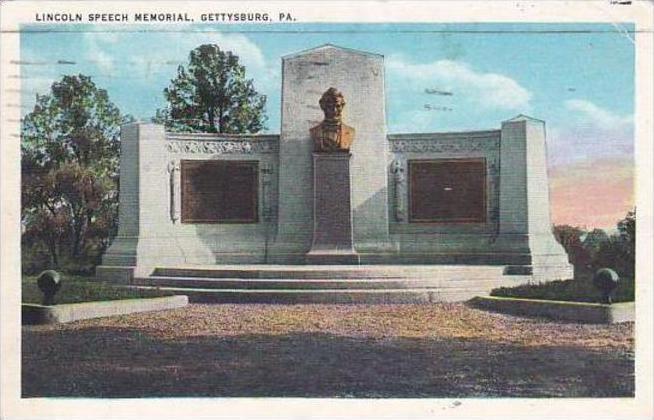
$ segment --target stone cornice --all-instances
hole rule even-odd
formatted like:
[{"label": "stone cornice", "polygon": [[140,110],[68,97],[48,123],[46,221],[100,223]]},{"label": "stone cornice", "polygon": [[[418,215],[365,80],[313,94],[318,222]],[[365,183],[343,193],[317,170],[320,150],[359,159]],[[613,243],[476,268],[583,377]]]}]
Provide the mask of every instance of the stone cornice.
[{"label": "stone cornice", "polygon": [[469,138],[499,138],[501,135],[501,130],[478,130],[476,131],[452,132],[415,133],[410,133],[388,134],[387,137],[389,141],[406,140],[435,140],[435,141],[443,139],[456,139],[463,140]]},{"label": "stone cornice", "polygon": [[279,135],[233,135],[198,133],[166,133],[167,150],[171,153],[212,154],[253,154],[278,153]]},{"label": "stone cornice", "polygon": [[388,135],[389,148],[391,152],[407,153],[408,152],[434,152],[438,153],[443,152],[449,153],[466,152],[498,149],[501,135],[501,130],[490,130],[488,131],[480,131],[453,133],[424,133]]}]

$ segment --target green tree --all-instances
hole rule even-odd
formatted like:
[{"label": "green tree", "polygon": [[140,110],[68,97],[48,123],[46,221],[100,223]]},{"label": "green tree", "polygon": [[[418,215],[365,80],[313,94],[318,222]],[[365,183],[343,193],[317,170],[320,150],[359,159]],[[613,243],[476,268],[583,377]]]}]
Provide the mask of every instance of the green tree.
[{"label": "green tree", "polygon": [[22,168],[22,210],[23,244],[29,248],[44,245],[50,255],[50,263],[60,266],[62,256],[70,257],[72,261],[81,263],[86,257],[97,257],[105,248],[117,225],[119,138],[120,124],[131,118],[121,116],[118,109],[110,100],[106,91],[97,87],[89,76],[80,75],[66,75],[60,80],[53,83],[49,94],[37,95],[35,107],[24,119],[21,136]]},{"label": "green tree", "polygon": [[588,252],[591,258],[597,253],[602,244],[608,240],[609,236],[603,229],[596,228],[586,234],[583,240],[583,245],[584,249]]},{"label": "green tree", "polygon": [[585,249],[581,238],[586,234],[585,230],[575,227],[567,225],[556,225],[553,229],[553,233],[558,242],[563,246],[569,257],[570,263],[574,265],[577,270],[585,267],[590,261],[590,256],[587,250]]},{"label": "green tree", "polygon": [[574,265],[577,274],[584,273],[590,274],[599,268],[608,267],[614,269],[622,276],[626,277],[628,281],[633,281],[635,269],[635,236],[636,214],[634,210],[627,213],[624,219],[617,223],[617,233],[609,235],[601,229],[593,229],[589,233],[579,228],[566,225],[555,226],[553,232],[558,241],[562,244],[569,256],[570,262]]},{"label": "green tree", "polygon": [[636,212],[632,209],[617,225],[618,233],[610,236],[607,241],[602,243],[597,252],[594,263],[597,268],[602,267],[609,267],[615,269],[619,274],[628,278],[633,278],[635,274],[635,262]]},{"label": "green tree", "polygon": [[239,57],[229,51],[222,51],[216,44],[204,44],[190,51],[188,67],[179,66],[175,77],[164,91],[168,106],[164,109],[159,109],[153,121],[164,124],[169,130],[185,132],[237,133],[256,133],[263,129],[266,119],[264,112],[266,97],[255,90],[252,78],[247,80],[245,67],[239,63]]},{"label": "green tree", "polygon": [[626,217],[622,220],[618,222],[617,226],[619,234],[627,246],[627,251],[631,256],[635,256],[636,227],[636,212],[635,207],[633,210],[627,213]]}]

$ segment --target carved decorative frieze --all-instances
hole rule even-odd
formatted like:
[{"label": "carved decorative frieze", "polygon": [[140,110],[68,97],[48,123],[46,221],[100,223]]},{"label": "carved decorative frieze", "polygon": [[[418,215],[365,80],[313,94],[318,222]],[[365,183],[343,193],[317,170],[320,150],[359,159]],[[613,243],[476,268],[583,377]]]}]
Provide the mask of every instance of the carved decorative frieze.
[{"label": "carved decorative frieze", "polygon": [[407,153],[461,153],[496,150],[499,146],[499,139],[493,138],[473,138],[443,139],[438,137],[431,139],[390,139],[390,152]]},{"label": "carved decorative frieze", "polygon": [[497,160],[498,159],[488,160],[488,172],[491,177],[499,176],[499,164]]},{"label": "carved decorative frieze", "polygon": [[203,154],[256,154],[277,153],[278,149],[278,142],[271,139],[251,141],[247,140],[237,140],[239,141],[218,139],[216,140],[167,140],[167,148],[170,153]]}]

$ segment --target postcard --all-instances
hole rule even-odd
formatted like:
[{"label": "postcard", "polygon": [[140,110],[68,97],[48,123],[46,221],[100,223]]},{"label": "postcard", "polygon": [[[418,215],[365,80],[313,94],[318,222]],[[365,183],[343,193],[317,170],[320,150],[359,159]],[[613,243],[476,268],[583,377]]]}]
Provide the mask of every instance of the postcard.
[{"label": "postcard", "polygon": [[652,389],[652,4],[646,1],[585,1],[581,2],[321,1],[62,2],[20,1],[2,3],[1,136],[2,245],[2,418],[356,417],[567,417],[650,418]]}]

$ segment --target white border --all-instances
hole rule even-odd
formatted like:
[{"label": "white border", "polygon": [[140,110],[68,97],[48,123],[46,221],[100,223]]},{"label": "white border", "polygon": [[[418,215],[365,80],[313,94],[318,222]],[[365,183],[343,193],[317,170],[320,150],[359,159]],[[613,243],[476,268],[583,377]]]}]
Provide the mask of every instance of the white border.
[{"label": "white border", "polygon": [[[475,1],[363,1],[355,3],[342,1],[234,2],[109,1],[95,2],[53,2],[20,1],[1,4],[0,85],[0,237],[1,354],[2,367],[0,371],[2,396],[0,418],[133,418],[237,417],[400,417],[409,418],[448,417],[521,418],[526,417],[559,418],[652,418],[652,308],[653,250],[652,233],[653,167],[652,126],[653,58],[652,26],[653,4],[647,1],[635,1],[630,5],[612,4],[608,1],[544,1],[536,2],[496,1],[491,2]],[[20,313],[19,309],[20,275],[20,150],[16,135],[19,127],[20,109],[11,105],[20,103],[19,93],[7,93],[5,88],[17,82],[8,78],[7,63],[19,57],[19,24],[33,22],[35,12],[131,12],[135,11],[189,13],[196,16],[200,13],[226,9],[242,11],[267,11],[275,15],[279,11],[291,11],[300,23],[321,22],[549,22],[612,22],[618,28],[623,21],[636,24],[636,197],[638,221],[637,264],[636,382],[636,397],[632,399],[460,399],[461,405],[453,404],[454,399],[423,399],[349,400],[236,398],[228,399],[63,399],[20,399]]]}]

